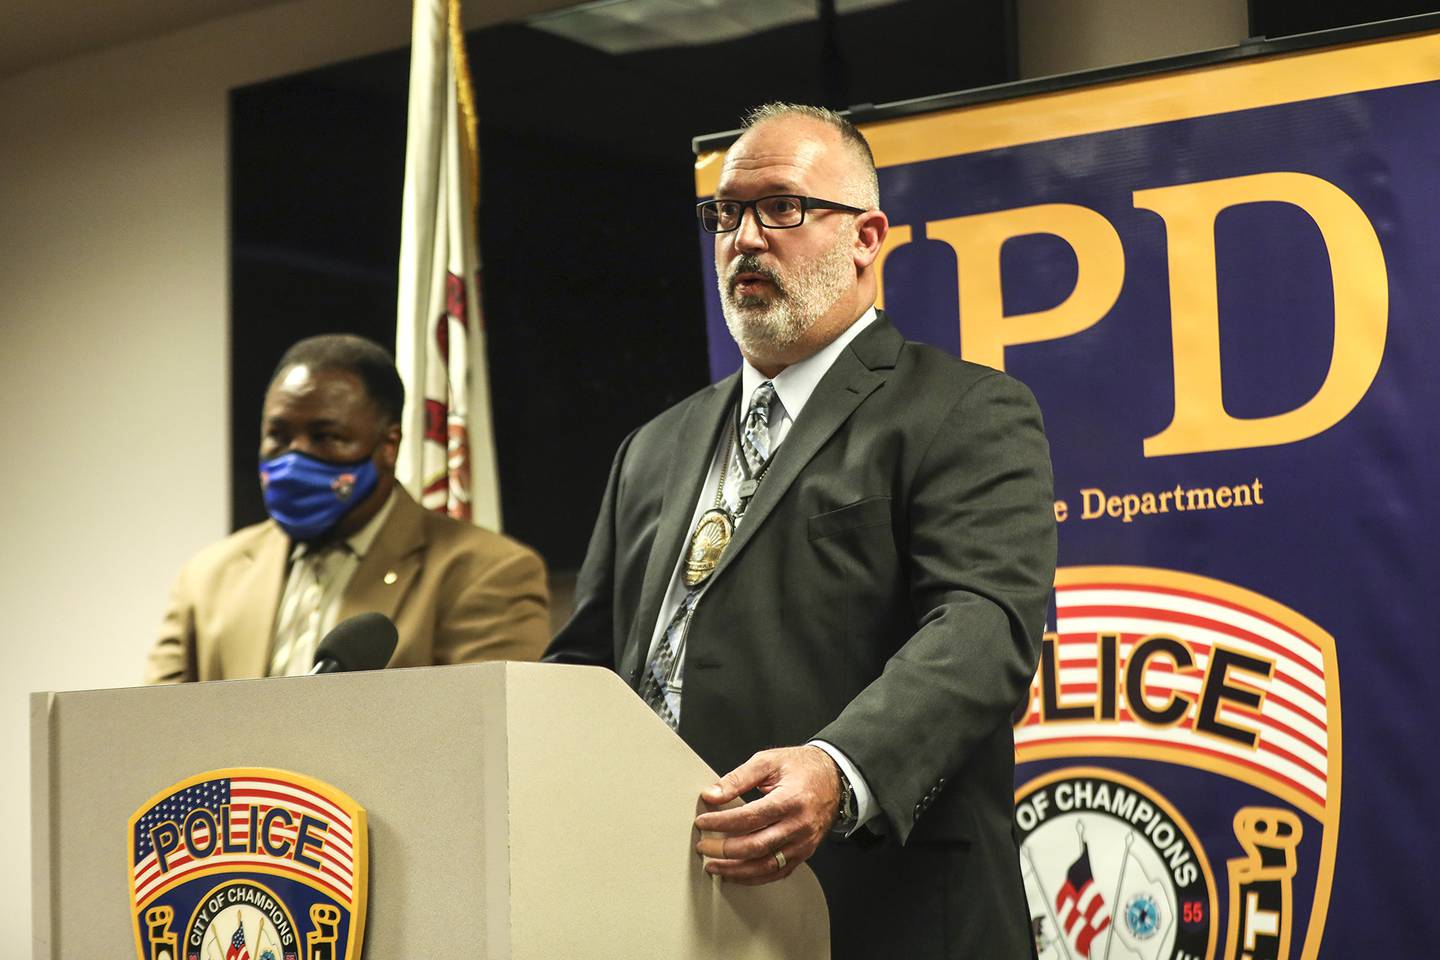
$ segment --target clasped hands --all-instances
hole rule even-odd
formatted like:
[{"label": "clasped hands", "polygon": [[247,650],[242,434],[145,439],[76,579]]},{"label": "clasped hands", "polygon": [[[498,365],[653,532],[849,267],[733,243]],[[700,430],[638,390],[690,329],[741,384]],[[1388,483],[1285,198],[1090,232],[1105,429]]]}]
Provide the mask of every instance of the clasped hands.
[{"label": "clasped hands", "polygon": [[706,858],[705,871],[726,880],[749,885],[760,885],[785,878],[812,855],[836,821],[840,792],[839,771],[833,759],[817,746],[801,746],[760,751],[700,794],[703,802],[711,807],[725,804],[756,788],[765,795],[756,801],[728,809],[708,811],[697,816],[693,826],[703,834],[695,849]]}]

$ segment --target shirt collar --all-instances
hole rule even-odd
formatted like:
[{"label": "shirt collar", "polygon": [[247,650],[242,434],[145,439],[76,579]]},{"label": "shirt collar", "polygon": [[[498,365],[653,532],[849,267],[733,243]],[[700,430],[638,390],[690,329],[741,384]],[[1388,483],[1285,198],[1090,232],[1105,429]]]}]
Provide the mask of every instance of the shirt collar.
[{"label": "shirt collar", "polygon": [[[787,416],[794,421],[824,376],[842,352],[878,315],[873,304],[838,336],[815,354],[787,367],[770,380]],[[742,410],[746,408],[755,389],[767,379],[747,361],[743,360],[741,369],[742,391],[740,403]]]},{"label": "shirt collar", "polygon": [[345,541],[347,545],[357,558],[363,559],[366,554],[370,549],[393,508],[397,497],[396,491],[393,487],[383,506],[367,524]]}]

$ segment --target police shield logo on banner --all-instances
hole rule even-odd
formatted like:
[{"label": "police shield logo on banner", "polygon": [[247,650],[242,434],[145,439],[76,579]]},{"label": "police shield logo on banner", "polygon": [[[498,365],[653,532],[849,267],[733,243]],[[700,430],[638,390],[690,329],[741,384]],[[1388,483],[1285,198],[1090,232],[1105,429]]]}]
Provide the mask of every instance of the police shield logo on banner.
[{"label": "police shield logo on banner", "polygon": [[[1312,956],[1323,932],[1335,859],[1340,797],[1340,713],[1333,638],[1310,621],[1268,598],[1207,577],[1141,567],[1070,567],[1056,573],[1056,630],[1046,636],[1030,702],[1016,726],[1018,781],[1016,819],[1037,950],[1041,958],[1120,958],[1134,960],[1253,960],[1291,957],[1292,944]],[[1212,862],[1224,869],[1218,887]]]}]

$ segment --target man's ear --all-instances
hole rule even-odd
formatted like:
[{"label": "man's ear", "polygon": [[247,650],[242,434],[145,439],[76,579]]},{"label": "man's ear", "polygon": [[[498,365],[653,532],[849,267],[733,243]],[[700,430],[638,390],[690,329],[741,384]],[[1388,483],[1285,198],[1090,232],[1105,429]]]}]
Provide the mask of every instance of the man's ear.
[{"label": "man's ear", "polygon": [[382,462],[392,474],[395,469],[398,457],[398,451],[402,436],[401,426],[397,423],[385,428],[378,451]]},{"label": "man's ear", "polygon": [[884,212],[879,210],[872,210],[856,216],[856,239],[854,251],[854,258],[857,269],[862,271],[870,266],[878,256],[888,232],[888,218]]}]

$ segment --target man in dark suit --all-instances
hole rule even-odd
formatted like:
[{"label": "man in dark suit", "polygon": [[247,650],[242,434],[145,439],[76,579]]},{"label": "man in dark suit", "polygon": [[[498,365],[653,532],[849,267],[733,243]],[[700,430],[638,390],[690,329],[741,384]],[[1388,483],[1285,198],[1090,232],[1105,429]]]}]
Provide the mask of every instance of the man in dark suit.
[{"label": "man in dark suit", "polygon": [[758,108],[726,158],[714,201],[700,205],[701,224],[716,235],[715,257],[726,321],[745,359],[741,371],[683,401],[625,439],[616,457],[579,582],[575,615],[551,644],[547,659],[615,668],[714,769],[730,771],[701,796],[714,808],[748,794],[753,802],[704,813],[695,820],[708,872],[743,884],[771,882],[809,861],[828,896],[834,957],[1019,958],[1033,951],[1012,821],[1013,743],[1010,720],[1033,675],[1056,555],[1050,465],[1039,414],[1028,390],[1003,374],[906,341],[875,311],[876,261],[887,230],[868,144],[849,122],[825,110],[779,104]]}]

